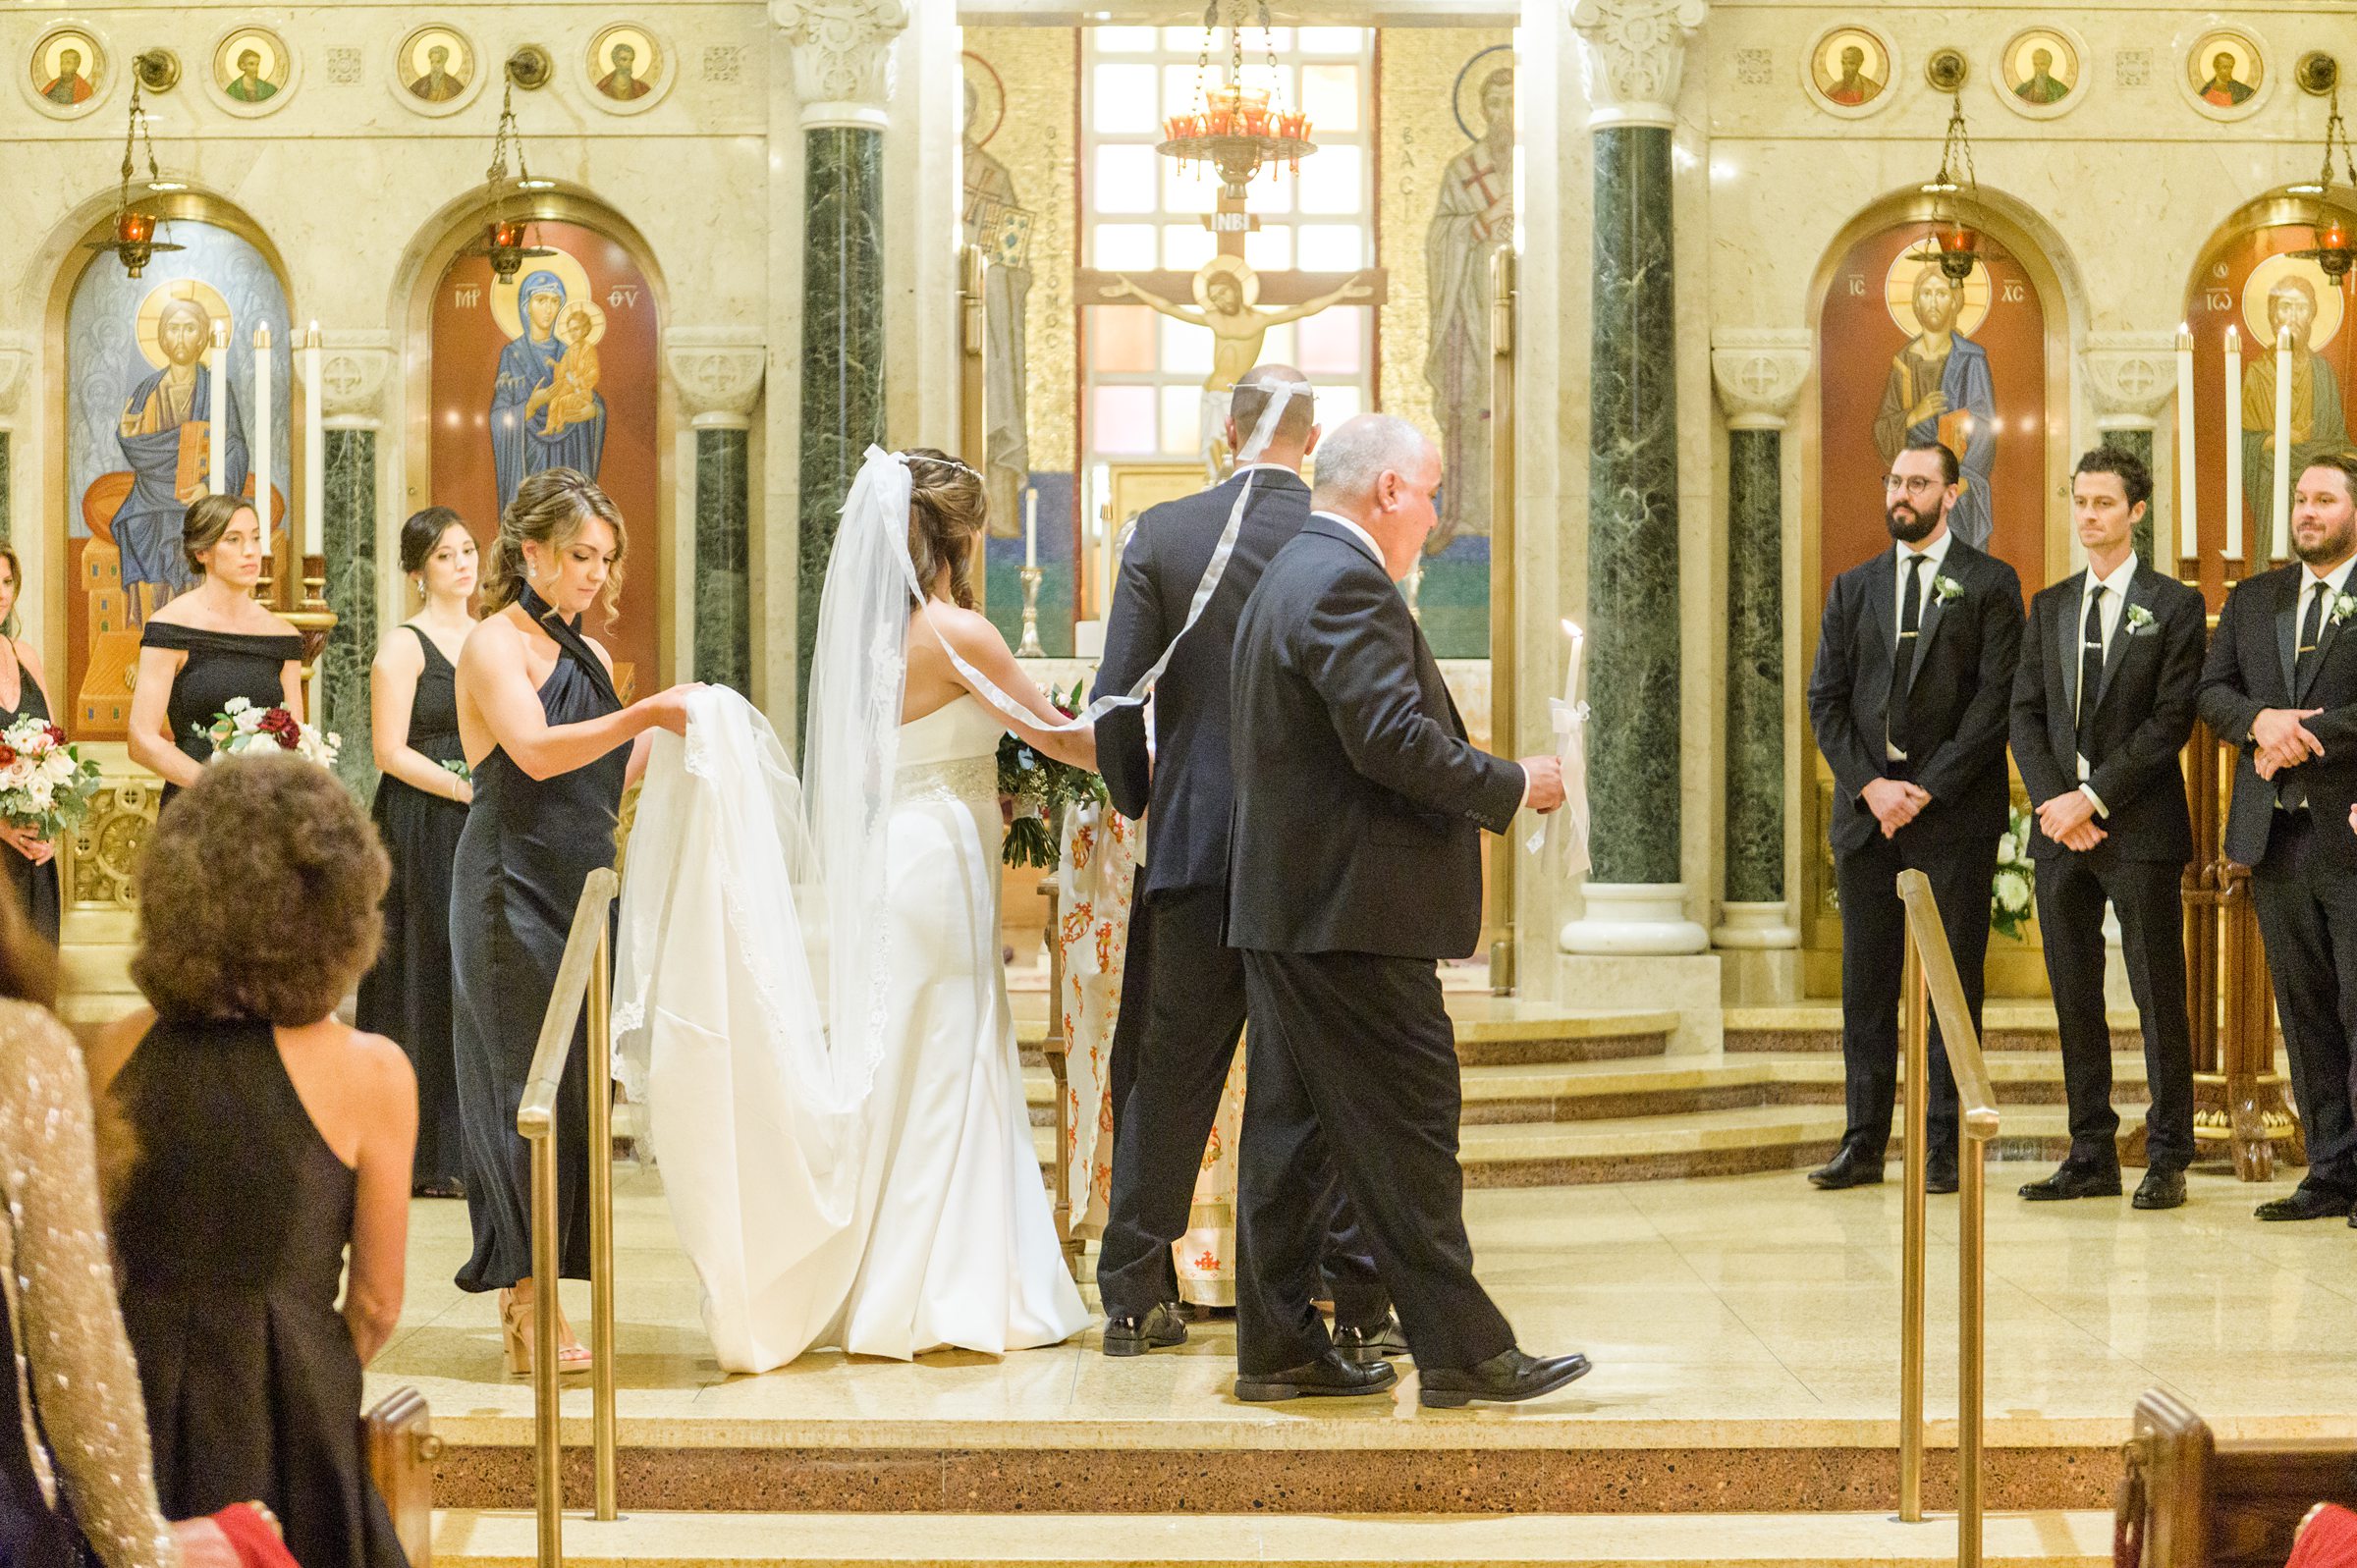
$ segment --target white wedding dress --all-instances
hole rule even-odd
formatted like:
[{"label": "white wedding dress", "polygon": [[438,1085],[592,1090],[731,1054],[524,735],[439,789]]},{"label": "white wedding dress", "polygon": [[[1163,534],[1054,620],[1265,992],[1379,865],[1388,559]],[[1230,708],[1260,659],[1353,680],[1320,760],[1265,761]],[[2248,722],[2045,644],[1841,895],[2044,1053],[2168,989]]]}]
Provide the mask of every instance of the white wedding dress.
[{"label": "white wedding dress", "polygon": [[[993,1353],[1060,1342],[1083,1328],[1088,1315],[1064,1264],[1032,1142],[999,951],[998,717],[968,696],[900,728],[888,814],[882,821],[883,886],[867,925],[837,915],[874,947],[847,972],[828,951],[815,847],[800,837],[800,787],[765,721],[736,694],[715,688],[698,696],[686,744],[659,734],[630,849],[617,987],[618,1076],[646,1108],[648,1134],[680,1238],[700,1281],[704,1322],[724,1370],[763,1372],[817,1346],[904,1359],[946,1345]],[[848,972],[870,984],[871,1008],[839,1009],[830,1045],[824,995]]]}]

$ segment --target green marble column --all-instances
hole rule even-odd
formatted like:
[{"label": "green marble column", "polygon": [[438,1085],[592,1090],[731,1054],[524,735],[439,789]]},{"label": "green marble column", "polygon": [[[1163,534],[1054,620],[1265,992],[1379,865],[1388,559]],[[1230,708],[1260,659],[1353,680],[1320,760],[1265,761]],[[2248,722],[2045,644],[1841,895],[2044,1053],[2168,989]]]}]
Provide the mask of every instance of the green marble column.
[{"label": "green marble column", "polygon": [[866,126],[817,127],[806,132],[800,406],[799,423],[796,676],[797,713],[802,712],[825,574],[840,512],[867,447],[885,438],[883,386],[884,311],[881,245],[882,132]]},{"label": "green marble column", "polygon": [[[2101,435],[2102,444],[2133,455],[2151,471],[2154,448],[2154,432],[2150,426],[2106,428]],[[2140,560],[2164,571],[2172,571],[2173,565],[2157,561],[2155,555],[2155,511],[2162,501],[2161,484],[2157,480],[2155,495],[2143,518],[2138,521],[2132,532],[2132,546]]]},{"label": "green marble column", "polygon": [[1775,428],[1733,428],[1729,432],[1727,616],[1726,724],[1725,898],[1731,903],[1772,903],[1784,897],[1783,642],[1781,431]]},{"label": "green marble column", "polygon": [[322,538],[325,561],[325,600],[338,619],[322,656],[319,680],[322,723],[343,738],[336,771],[356,797],[367,799],[379,778],[371,753],[369,670],[378,641],[376,597],[376,430],[364,428],[325,429],[324,509]]},{"label": "green marble column", "polygon": [[697,428],[693,647],[695,679],[730,686],[749,698],[751,694],[751,635],[749,586],[748,431],[742,428]]},{"label": "green marble column", "polygon": [[1676,885],[1680,875],[1679,722],[1680,653],[1674,297],[1672,275],[1671,131],[1656,125],[1622,125],[1599,129],[1594,135],[1593,293],[1589,476],[1588,607],[1591,661],[1586,682],[1593,713],[1589,733],[1592,883]]}]

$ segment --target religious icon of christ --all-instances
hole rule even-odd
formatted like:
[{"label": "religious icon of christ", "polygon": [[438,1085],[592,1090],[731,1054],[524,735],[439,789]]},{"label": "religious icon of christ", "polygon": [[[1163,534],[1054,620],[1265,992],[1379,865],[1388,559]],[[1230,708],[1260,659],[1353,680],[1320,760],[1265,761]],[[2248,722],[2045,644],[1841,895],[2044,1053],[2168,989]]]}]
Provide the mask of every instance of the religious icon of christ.
[{"label": "religious icon of christ", "polygon": [[173,298],[163,303],[156,320],[156,346],[166,363],[132,389],[118,420],[117,440],[136,480],[108,527],[120,554],[122,580],[131,620],[142,618],[139,584],[149,585],[156,606],[192,586],[193,578],[181,550],[183,515],[188,503],[217,487],[233,495],[244,493],[248,469],[247,441],[238,405],[222,388],[229,424],[225,441],[226,484],[215,487],[208,472],[210,423],[216,387],[211,371],[200,361],[212,336],[212,316],[204,304],[192,299]]},{"label": "religious icon of christ", "polygon": [[1920,332],[1891,360],[1884,398],[1874,423],[1874,440],[1887,464],[1912,440],[1939,440],[1956,454],[1961,467],[1962,490],[1948,516],[1952,531],[1975,549],[1989,549],[1995,521],[1990,486],[1996,452],[1997,429],[1993,380],[1986,350],[1955,329],[1964,301],[1960,286],[1949,281],[1937,265],[1924,264],[1914,280],[1910,303]]}]

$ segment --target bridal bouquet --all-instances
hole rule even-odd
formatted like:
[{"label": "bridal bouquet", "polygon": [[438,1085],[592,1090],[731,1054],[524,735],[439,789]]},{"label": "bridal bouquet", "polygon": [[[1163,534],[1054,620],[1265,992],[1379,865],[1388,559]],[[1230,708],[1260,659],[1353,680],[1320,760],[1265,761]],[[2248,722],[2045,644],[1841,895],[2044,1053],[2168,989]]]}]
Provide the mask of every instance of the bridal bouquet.
[{"label": "bridal bouquet", "polygon": [[2031,838],[2029,813],[2019,807],[2009,808],[2007,832],[2000,838],[1998,867],[1993,880],[1991,902],[1991,925],[2000,934],[2016,941],[2026,941],[2033,913],[2036,868],[2027,851]]},{"label": "bridal bouquet", "polygon": [[40,717],[28,715],[0,732],[0,819],[53,842],[63,831],[82,822],[99,782],[99,764],[82,758],[59,728]]},{"label": "bridal bouquet", "polygon": [[235,697],[200,733],[212,743],[214,759],[247,754],[264,754],[274,749],[289,751],[323,767],[333,767],[341,748],[340,736],[296,720],[285,707],[257,708],[245,697]]},{"label": "bridal bouquet", "polygon": [[[1004,864],[1055,870],[1059,863],[1058,840],[1052,826],[1069,805],[1108,799],[1100,777],[1043,755],[1011,732],[1002,737],[997,753],[998,792],[1014,801],[1014,814],[1003,840],[1002,857]],[[1046,692],[1052,704],[1068,719],[1078,715],[1084,686],[1076,681],[1068,699],[1051,689]]]}]

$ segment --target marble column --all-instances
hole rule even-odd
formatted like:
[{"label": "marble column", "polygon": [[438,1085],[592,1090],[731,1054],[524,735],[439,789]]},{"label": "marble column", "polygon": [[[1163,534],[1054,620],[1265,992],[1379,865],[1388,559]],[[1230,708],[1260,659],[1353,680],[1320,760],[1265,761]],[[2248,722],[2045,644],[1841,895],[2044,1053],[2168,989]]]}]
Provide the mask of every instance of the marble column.
[{"label": "marble column", "polygon": [[773,0],[772,13],[793,47],[794,78],[805,140],[797,530],[796,714],[802,712],[824,577],[840,513],[867,446],[885,441],[882,144],[893,42],[907,24],[907,9],[898,0]]},{"label": "marble column", "polygon": [[1700,0],[1579,0],[1571,12],[1587,73],[1594,142],[1588,547],[1590,879],[1583,891],[1587,912],[1562,932],[1562,947],[1578,954],[1672,954],[1701,952],[1708,945],[1703,927],[1685,917],[1681,873],[1680,683],[1681,679],[1672,145],[1685,42],[1707,10]]},{"label": "marble column", "polygon": [[764,351],[759,346],[693,329],[675,329],[669,338],[669,359],[694,438],[692,625],[693,678],[728,685],[752,698],[751,553],[749,488],[751,415],[761,390]]},{"label": "marble column", "polygon": [[378,580],[379,520],[377,445],[382,423],[382,398],[393,360],[389,350],[375,343],[354,344],[363,334],[327,332],[318,388],[308,393],[323,399],[324,472],[321,540],[324,563],[326,602],[337,618],[318,667],[316,722],[342,737],[336,771],[356,797],[368,799],[379,779],[372,752],[369,672],[379,636]]},{"label": "marble column", "polygon": [[1713,376],[1728,430],[1724,894],[1712,944],[1721,948],[1789,948],[1798,946],[1797,922],[1786,898],[1785,665],[1782,430],[1812,359],[1809,332],[1799,329],[1718,333],[1713,339]]},{"label": "marble column", "polygon": [[[2175,368],[2173,332],[2088,335],[2080,357],[2101,442],[2136,455],[2151,470],[2155,456],[2155,432],[2163,413],[2174,404]],[[2134,547],[2141,560],[2173,576],[2179,548],[2175,538],[2174,484],[2156,472],[2153,503],[2134,531]],[[2159,525],[2165,504],[2170,510],[2169,528],[2165,536]],[[2156,548],[2165,545],[2166,556],[2156,555]]]},{"label": "marble column", "polygon": [[[14,334],[0,335],[0,416],[16,415],[30,356],[28,351],[18,346]],[[0,422],[0,544],[13,542],[12,439],[13,431],[10,424]]]}]

